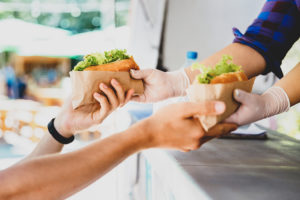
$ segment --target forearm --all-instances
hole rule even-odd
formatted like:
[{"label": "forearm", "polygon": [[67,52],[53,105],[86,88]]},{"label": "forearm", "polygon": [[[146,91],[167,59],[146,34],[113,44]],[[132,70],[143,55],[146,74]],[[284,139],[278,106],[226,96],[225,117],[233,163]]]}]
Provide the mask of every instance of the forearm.
[{"label": "forearm", "polygon": [[146,147],[145,143],[148,139],[144,135],[140,126],[115,135],[94,143],[80,150],[74,152],[61,155],[51,155],[46,157],[42,157],[29,160],[6,170],[0,172],[1,186],[0,195],[0,199],[7,199],[11,198],[16,199],[62,199],[78,191],[103,175],[127,157],[132,154]]},{"label": "forearm", "polygon": [[[205,65],[206,66],[213,66],[220,61],[223,55],[229,55],[233,57],[233,62],[238,65],[241,65],[243,70],[249,78],[253,77],[263,72],[266,66],[266,63],[263,57],[256,51],[250,47],[247,46],[242,44],[236,43],[232,43],[220,51],[216,53],[202,61],[200,63]],[[191,83],[192,83],[196,75],[200,74],[199,70],[192,70],[190,66],[189,68],[186,69],[186,72],[190,79]]]},{"label": "forearm", "polygon": [[[55,140],[48,131],[47,131],[41,140],[37,145],[31,154],[25,158],[25,159],[18,163],[18,164],[26,160],[36,157],[45,155],[50,154],[61,152],[62,149],[64,145]],[[68,138],[75,134],[69,131],[65,131],[62,127],[63,127],[64,120],[62,120],[62,117],[64,117],[64,114],[61,114],[57,116],[54,122],[55,129],[63,136]]]},{"label": "forearm", "polygon": [[277,86],[281,87],[285,91],[288,96],[290,101],[290,105],[292,106],[300,102],[300,87],[299,83],[300,69],[300,63],[299,63],[283,78],[274,85]]},{"label": "forearm", "polygon": [[58,142],[47,132],[43,137],[39,143],[38,143],[36,147],[32,152],[32,153],[25,158],[22,162],[29,159],[36,157],[45,155],[50,154],[61,152],[62,149],[64,145]]}]

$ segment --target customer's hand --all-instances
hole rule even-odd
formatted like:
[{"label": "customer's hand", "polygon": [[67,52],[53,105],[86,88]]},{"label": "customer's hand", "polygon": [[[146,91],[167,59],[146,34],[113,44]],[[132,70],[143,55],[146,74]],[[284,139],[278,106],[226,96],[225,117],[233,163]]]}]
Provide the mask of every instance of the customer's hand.
[{"label": "customer's hand", "polygon": [[137,97],[133,97],[132,101],[145,102],[155,102],[166,99],[171,97],[182,96],[186,94],[185,91],[189,84],[189,79],[186,74],[184,70],[177,71],[173,72],[163,72],[159,70],[153,69],[147,69],[143,70],[131,70],[131,74],[133,78],[137,79],[141,79],[144,81],[145,89],[144,94]]},{"label": "customer's hand", "polygon": [[217,125],[207,132],[204,131],[198,119],[194,118],[195,115],[219,115],[225,111],[225,104],[221,102],[212,101],[208,102],[197,103],[187,102],[172,104],[163,108],[149,118],[143,121],[139,124],[137,126],[143,130],[143,134],[149,134],[148,140],[150,147],[157,147],[175,149],[183,151],[188,151],[197,149],[204,143],[216,137],[229,133],[238,127],[234,124],[229,124],[225,123]]},{"label": "customer's hand", "polygon": [[[125,105],[131,98],[135,90],[131,89],[125,94],[124,90],[120,84],[114,79],[112,79],[111,84],[114,87],[112,88],[102,83],[99,86],[100,89],[105,95],[97,93],[94,93],[94,98],[100,103],[92,105],[83,106],[75,110],[72,108],[71,97],[66,101],[61,111],[55,119],[54,124],[59,133],[66,137],[72,136],[74,134],[78,131],[84,130],[94,125],[99,124],[113,111],[119,107]],[[90,110],[94,110],[98,108],[96,112],[89,112]]]},{"label": "customer's hand", "polygon": [[244,92],[246,91],[236,89],[234,92],[234,96],[235,100],[241,103],[241,105],[238,110],[238,111],[233,114],[225,120],[225,122],[238,124],[239,125],[244,125],[275,115],[288,110],[290,106],[289,98],[283,89],[277,86],[273,86],[267,90],[264,94],[260,95]]}]

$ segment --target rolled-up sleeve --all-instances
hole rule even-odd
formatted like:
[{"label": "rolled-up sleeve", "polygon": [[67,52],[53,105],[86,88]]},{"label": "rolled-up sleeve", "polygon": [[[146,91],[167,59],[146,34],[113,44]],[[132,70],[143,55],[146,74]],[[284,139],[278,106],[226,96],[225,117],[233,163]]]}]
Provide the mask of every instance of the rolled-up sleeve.
[{"label": "rolled-up sleeve", "polygon": [[289,50],[295,42],[300,36],[300,0],[268,0],[265,4],[260,14],[248,28],[245,34],[243,34],[237,29],[233,27],[233,31],[235,36],[234,43],[240,43],[248,46],[254,49],[261,54],[264,58],[266,62],[266,69],[263,74],[266,74],[272,71],[274,73],[280,78],[283,76],[280,66],[283,59]]}]

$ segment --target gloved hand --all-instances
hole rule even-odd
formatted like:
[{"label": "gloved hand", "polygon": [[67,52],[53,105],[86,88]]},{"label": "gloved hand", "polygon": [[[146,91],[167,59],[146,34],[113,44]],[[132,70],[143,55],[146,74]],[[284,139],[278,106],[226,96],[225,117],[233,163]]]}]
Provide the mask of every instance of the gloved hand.
[{"label": "gloved hand", "polygon": [[241,103],[241,105],[238,110],[238,111],[233,114],[224,121],[230,123],[234,123],[239,125],[243,125],[251,123],[283,112],[288,111],[290,106],[290,102],[288,97],[286,93],[282,88],[277,86],[273,86],[267,90],[264,94],[260,95],[248,93],[244,91],[236,89],[234,92],[234,96],[235,100]]},{"label": "gloved hand", "polygon": [[186,95],[186,89],[190,84],[188,76],[184,70],[180,70],[172,72],[163,72],[159,70],[153,69],[146,69],[144,70],[131,70],[131,74],[133,78],[138,79],[143,79],[145,88],[144,94],[132,98],[133,101],[144,102],[155,102],[169,98],[173,97],[182,96]]}]

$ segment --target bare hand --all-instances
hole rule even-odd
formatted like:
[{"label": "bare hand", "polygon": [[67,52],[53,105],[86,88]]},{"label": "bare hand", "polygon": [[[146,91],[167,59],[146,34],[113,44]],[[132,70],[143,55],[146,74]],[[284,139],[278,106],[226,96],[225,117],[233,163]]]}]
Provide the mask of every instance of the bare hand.
[{"label": "bare hand", "polygon": [[198,148],[203,144],[208,141],[214,138],[228,133],[236,129],[238,127],[234,124],[229,124],[227,123],[219,124],[212,128],[212,129],[206,133],[200,124],[199,120],[194,118],[193,116],[198,115],[219,115],[225,111],[225,104],[222,102],[211,101],[207,102],[196,103],[188,102],[173,104],[165,107],[149,118],[145,120],[147,128],[145,133],[150,133],[151,137],[150,141],[153,142],[155,147],[159,147],[175,149],[186,151],[194,150]]},{"label": "bare hand", "polygon": [[[59,133],[67,137],[71,136],[78,131],[84,130],[94,125],[99,124],[112,112],[119,107],[125,105],[131,98],[134,92],[133,88],[129,90],[125,96],[124,90],[120,84],[114,79],[112,79],[111,83],[114,89],[114,90],[106,85],[102,83],[99,86],[100,90],[107,96],[99,93],[94,93],[94,98],[100,103],[91,105],[83,106],[75,110],[72,108],[71,97],[66,101],[60,113],[56,118],[54,122],[55,126]],[[96,112],[88,112],[88,111],[97,109],[98,108]]]}]

